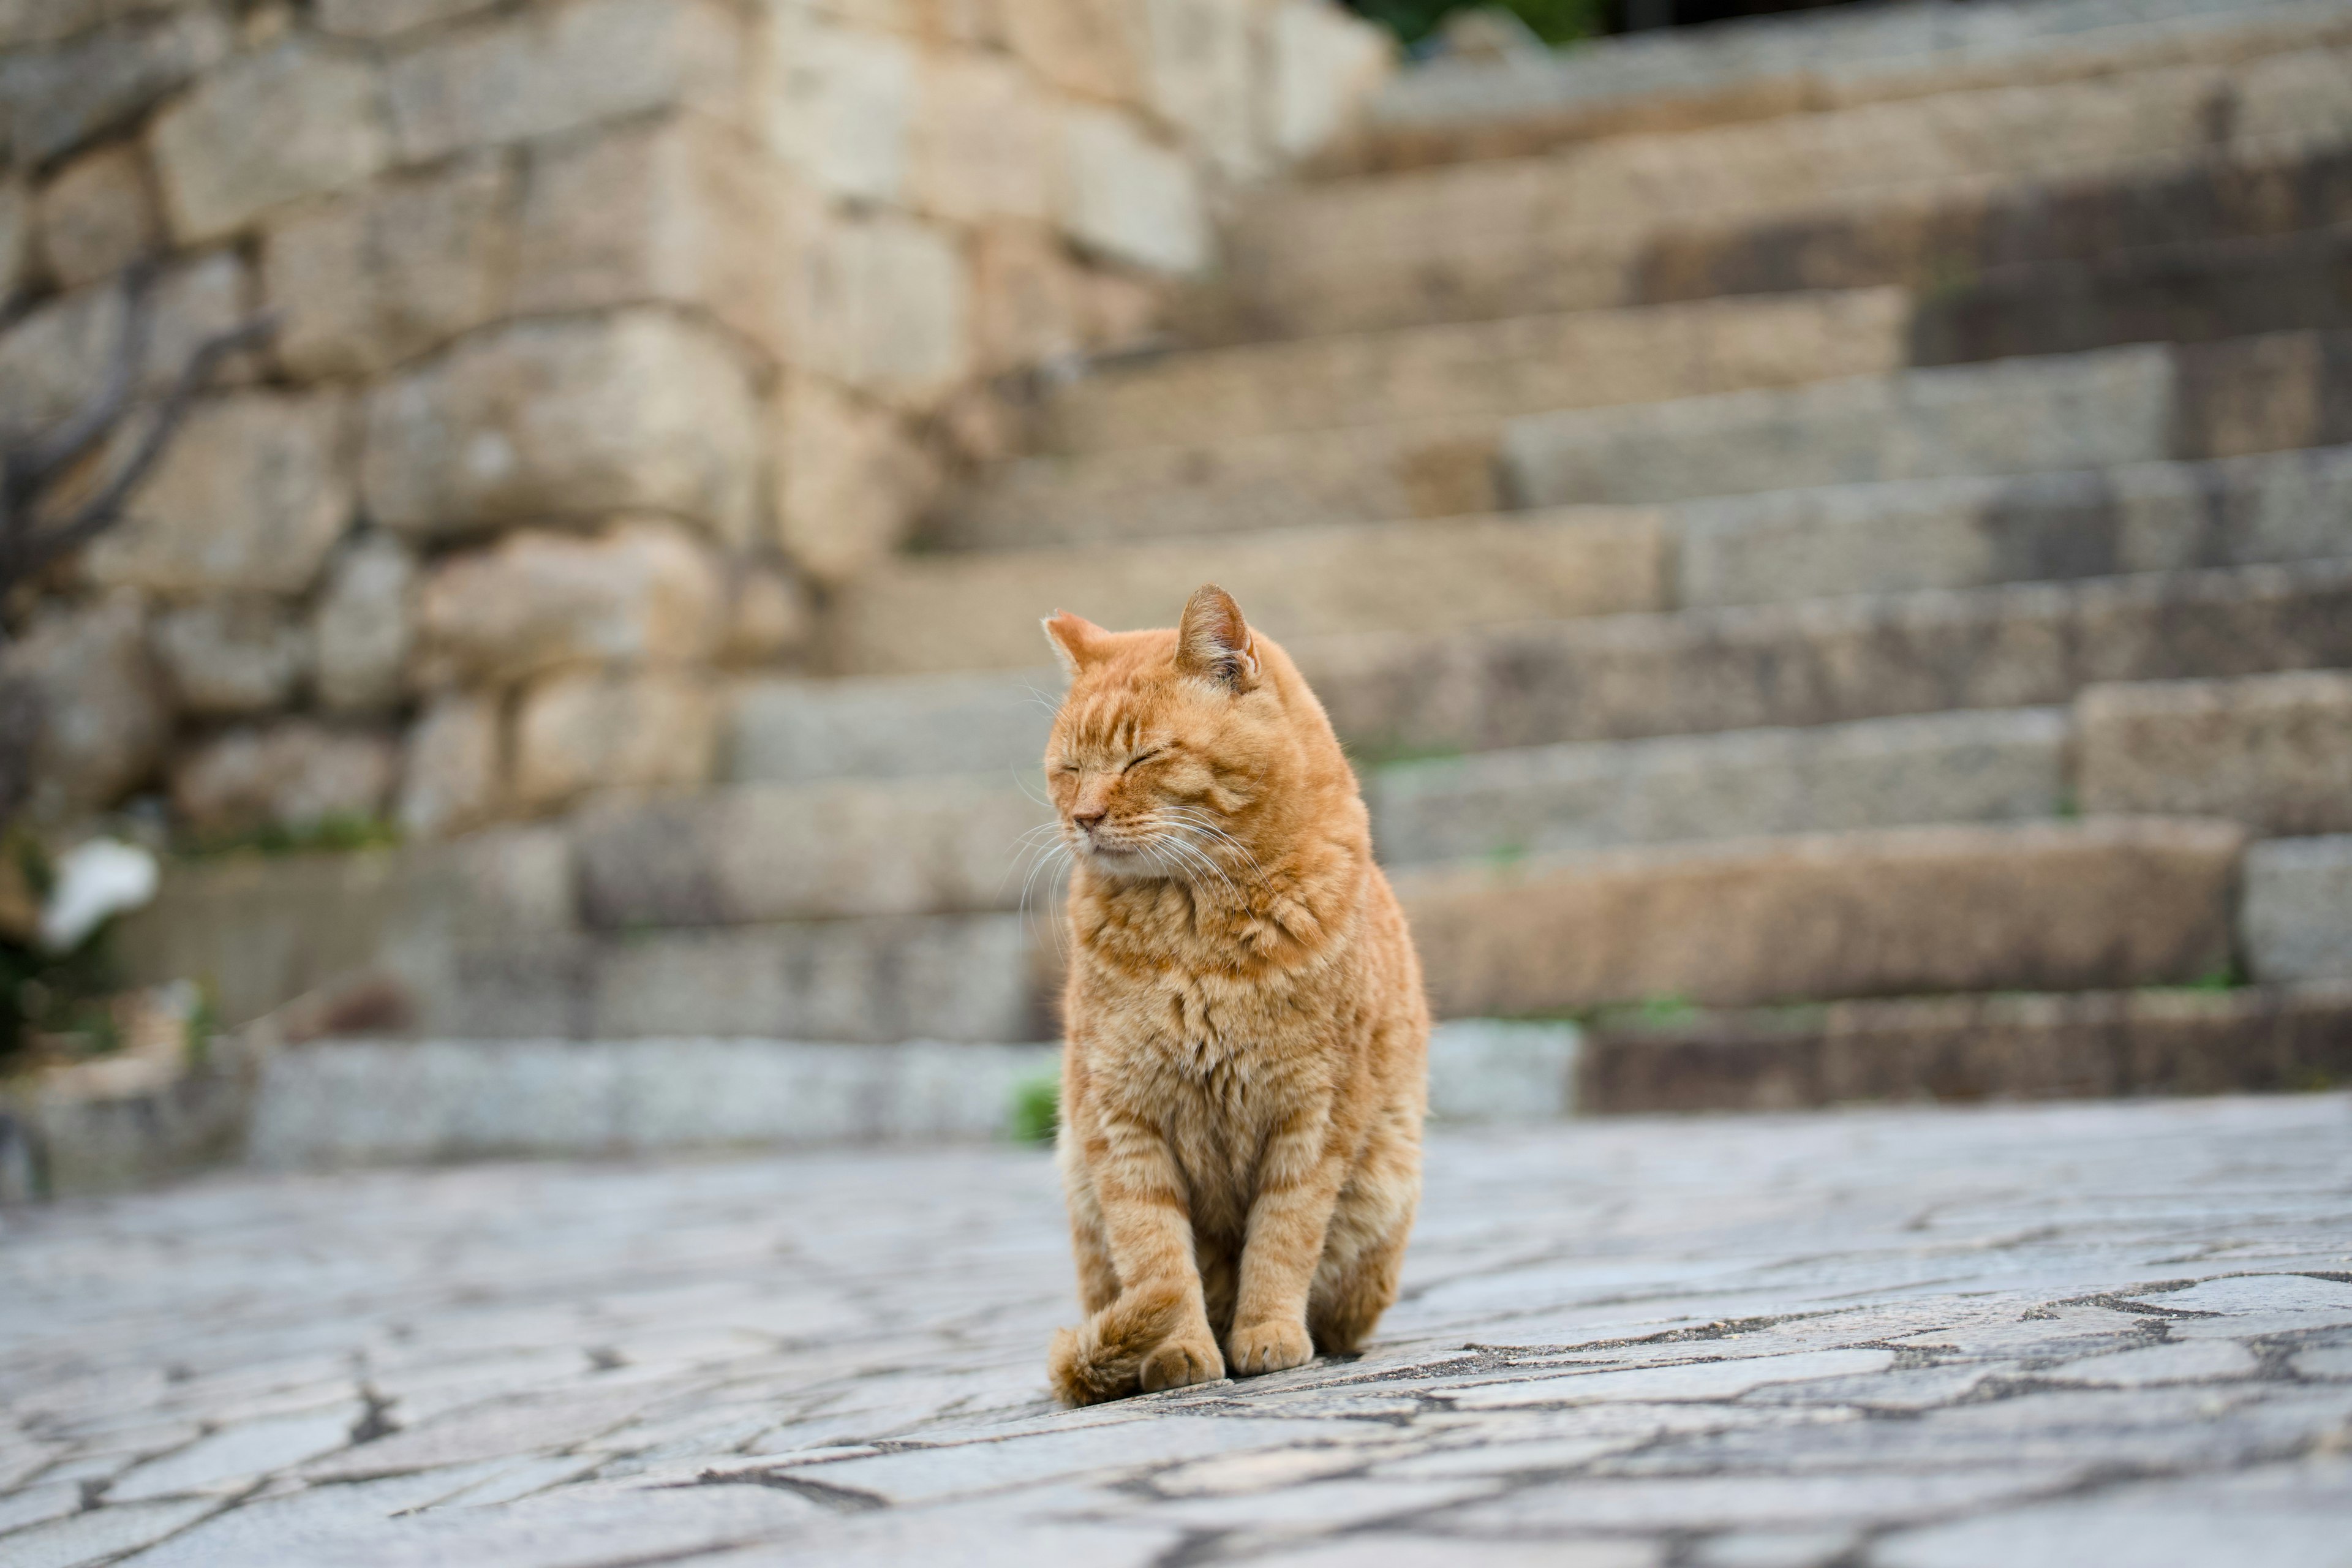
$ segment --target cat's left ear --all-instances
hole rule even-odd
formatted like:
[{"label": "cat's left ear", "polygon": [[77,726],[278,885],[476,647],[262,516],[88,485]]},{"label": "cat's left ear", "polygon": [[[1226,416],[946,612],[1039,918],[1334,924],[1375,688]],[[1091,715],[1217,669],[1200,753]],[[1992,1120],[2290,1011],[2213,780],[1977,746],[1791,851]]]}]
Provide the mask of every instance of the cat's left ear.
[{"label": "cat's left ear", "polygon": [[1213,584],[1203,584],[1188,601],[1179,629],[1176,666],[1180,672],[1213,681],[1237,693],[1252,689],[1260,682],[1260,665],[1252,636],[1234,598]]}]

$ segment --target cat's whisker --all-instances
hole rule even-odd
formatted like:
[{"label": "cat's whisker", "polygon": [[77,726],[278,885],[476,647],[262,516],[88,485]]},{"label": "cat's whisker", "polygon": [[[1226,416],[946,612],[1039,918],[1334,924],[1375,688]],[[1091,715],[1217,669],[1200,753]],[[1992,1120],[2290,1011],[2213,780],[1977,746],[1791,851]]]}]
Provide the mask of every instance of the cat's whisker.
[{"label": "cat's whisker", "polygon": [[1271,886],[1254,853],[1247,845],[1196,809],[1178,806],[1161,807],[1164,814],[1184,826],[1207,837],[1211,842],[1229,846],[1247,862],[1250,869],[1263,886]]},{"label": "cat's whisker", "polygon": [[1197,847],[1180,837],[1163,832],[1152,841],[1155,847],[1163,847],[1180,856],[1180,863],[1202,868],[1222,880],[1238,900],[1242,896],[1240,890],[1228,873]]},{"label": "cat's whisker", "polygon": [[1060,833],[1060,824],[1040,824],[1019,836],[1009,851],[1010,862],[997,887],[997,891],[1001,892],[1004,884],[1032,856],[1053,847],[1054,841],[1041,836]]},{"label": "cat's whisker", "polygon": [[1031,793],[1029,779],[1022,770],[1016,767],[1008,767],[1008,772],[1025,797],[1034,803],[1053,809],[1053,804],[1049,796]]}]

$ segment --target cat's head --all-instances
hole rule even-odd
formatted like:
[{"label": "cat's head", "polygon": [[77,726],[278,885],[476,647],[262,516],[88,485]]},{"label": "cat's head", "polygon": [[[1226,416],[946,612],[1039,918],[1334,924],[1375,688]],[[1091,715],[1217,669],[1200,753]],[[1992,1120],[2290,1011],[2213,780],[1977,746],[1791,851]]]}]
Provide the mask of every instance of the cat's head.
[{"label": "cat's head", "polygon": [[1113,633],[1073,615],[1056,614],[1043,625],[1071,681],[1044,760],[1049,788],[1069,848],[1092,869],[1110,876],[1198,879],[1253,856],[1305,807],[1316,775],[1344,765],[1323,715],[1278,648],[1249,628],[1232,596],[1212,584],[1193,594],[1177,628]]}]

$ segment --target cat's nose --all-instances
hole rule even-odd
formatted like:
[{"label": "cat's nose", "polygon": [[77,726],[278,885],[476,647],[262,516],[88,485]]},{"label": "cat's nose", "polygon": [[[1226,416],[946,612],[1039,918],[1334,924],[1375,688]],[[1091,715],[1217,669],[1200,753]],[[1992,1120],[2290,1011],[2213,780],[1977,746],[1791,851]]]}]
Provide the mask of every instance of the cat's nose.
[{"label": "cat's nose", "polygon": [[1107,811],[1100,809],[1076,811],[1072,814],[1072,821],[1083,830],[1090,832],[1105,819]]}]

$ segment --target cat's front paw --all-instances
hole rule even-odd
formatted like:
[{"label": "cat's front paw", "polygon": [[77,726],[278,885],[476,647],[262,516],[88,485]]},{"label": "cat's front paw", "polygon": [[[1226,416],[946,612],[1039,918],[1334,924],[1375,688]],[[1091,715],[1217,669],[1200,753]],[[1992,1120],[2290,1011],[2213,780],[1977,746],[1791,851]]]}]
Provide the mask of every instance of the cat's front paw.
[{"label": "cat's front paw", "polygon": [[1234,1330],[1229,1340],[1230,1362],[1235,1376],[1247,1376],[1289,1369],[1307,1363],[1314,1352],[1308,1331],[1302,1321],[1271,1320]]},{"label": "cat's front paw", "polygon": [[1223,1363],[1213,1340],[1203,1328],[1198,1334],[1172,1336],[1152,1350],[1142,1363],[1139,1379],[1142,1391],[1152,1392],[1217,1381],[1225,1376]]}]

